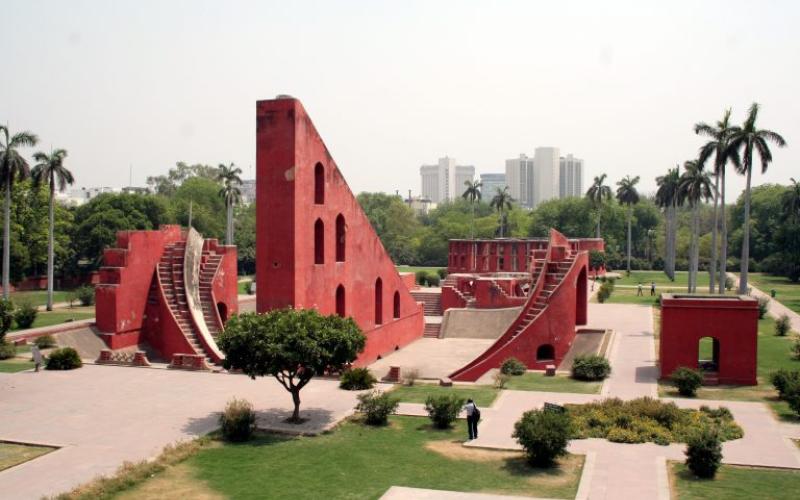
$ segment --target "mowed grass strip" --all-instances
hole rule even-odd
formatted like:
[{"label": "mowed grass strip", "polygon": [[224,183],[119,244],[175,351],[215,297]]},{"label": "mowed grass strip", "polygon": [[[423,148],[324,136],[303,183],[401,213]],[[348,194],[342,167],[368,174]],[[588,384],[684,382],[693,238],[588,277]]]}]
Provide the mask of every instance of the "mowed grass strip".
[{"label": "mowed grass strip", "polygon": [[[93,305],[86,307],[63,308],[52,311],[39,311],[35,320],[31,328],[36,328],[61,324],[66,322],[94,318],[96,313]],[[15,325],[11,331],[17,331],[21,330]]]},{"label": "mowed grass strip", "polygon": [[[241,444],[218,444],[202,450],[183,463],[191,470],[178,471],[184,478],[188,475],[208,486],[208,497],[221,496],[240,499],[275,498],[378,499],[392,486],[397,486],[555,498],[575,498],[583,463],[583,456],[570,455],[561,459],[559,468],[533,469],[526,464],[521,453],[466,449],[461,444],[465,436],[461,427],[443,431],[433,430],[427,419],[416,417],[392,417],[387,427],[368,427],[354,421],[346,421],[331,432],[315,437],[290,437],[274,435],[263,435],[252,441]],[[148,498],[142,494],[147,487],[145,483],[129,492],[125,498]],[[161,491],[171,491],[171,481],[161,481]],[[172,471],[167,470],[164,474],[166,479]],[[160,480],[157,474],[152,480]]]},{"label": "mowed grass strip", "polygon": [[[671,281],[663,271],[631,271],[630,276],[626,275],[625,269],[612,271],[622,276],[615,281],[615,285],[636,286],[640,283],[646,288],[646,292],[649,293],[649,287],[651,282],[655,282],[658,288],[666,287],[685,288],[688,284],[688,271],[676,271],[675,276],[675,280]],[[708,272],[698,272],[697,279],[697,284],[698,288],[705,287],[706,291],[709,283],[709,276]]]},{"label": "mowed grass strip", "polygon": [[711,480],[697,478],[688,470],[684,464],[672,462],[670,466],[671,482],[675,493],[680,500],[718,499],[733,500],[750,500],[755,499],[792,500],[797,498],[800,490],[800,470],[756,468],[737,466],[723,465],[718,471],[715,479]]},{"label": "mowed grass strip", "polygon": [[[39,306],[46,305],[47,301],[47,290],[37,290],[35,291],[27,291],[11,292],[10,296],[11,302],[18,303],[22,301],[29,301],[33,304]],[[54,290],[53,295],[53,303],[60,303],[67,302],[70,291],[66,290]]]},{"label": "mowed grass strip", "polygon": [[489,386],[479,385],[444,387],[432,384],[422,383],[417,383],[413,386],[397,385],[390,391],[392,395],[399,398],[401,402],[416,403],[424,403],[429,396],[437,396],[451,394],[455,394],[464,399],[473,399],[478,406],[486,407],[491,405],[498,395],[499,390]]},{"label": "mowed grass strip", "polygon": [[55,450],[56,449],[52,447],[22,444],[5,442],[0,441],[0,472],[14,466],[28,461]]},{"label": "mowed grass strip", "polygon": [[547,377],[542,373],[528,372],[520,376],[512,376],[504,388],[514,390],[572,393],[593,394],[599,393],[602,386],[602,382],[590,382],[577,380],[565,375],[558,375],[551,377]]},{"label": "mowed grass strip", "polygon": [[774,300],[780,301],[779,302],[795,312],[800,313],[800,283],[793,283],[788,278],[780,276],[773,276],[761,273],[749,273],[748,276],[749,283],[769,295],[771,290],[776,290],[776,296]]},{"label": "mowed grass strip", "polygon": [[27,359],[17,358],[12,358],[4,360],[0,360],[0,373],[15,373],[23,371],[34,368],[34,363],[33,363]]}]

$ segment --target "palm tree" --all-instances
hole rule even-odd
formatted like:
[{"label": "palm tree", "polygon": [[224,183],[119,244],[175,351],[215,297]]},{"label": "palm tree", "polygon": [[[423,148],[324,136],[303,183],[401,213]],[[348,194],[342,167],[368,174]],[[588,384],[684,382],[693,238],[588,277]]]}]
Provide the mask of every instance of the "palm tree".
[{"label": "palm tree", "polygon": [[490,207],[497,209],[500,214],[500,236],[501,238],[505,236],[505,229],[507,225],[507,216],[506,211],[511,209],[512,205],[515,200],[510,196],[508,185],[501,190],[500,188],[496,188],[496,193],[490,203]]},{"label": "palm tree", "polygon": [[475,202],[482,200],[482,195],[481,190],[482,186],[482,182],[477,180],[473,181],[465,180],[463,184],[467,187],[462,196],[465,200],[470,200],[472,212],[472,217],[470,239],[474,239],[474,230],[475,208]]},{"label": "palm tree", "polygon": [[234,205],[240,202],[241,198],[241,192],[239,188],[242,182],[239,176],[243,171],[232,163],[228,166],[221,164],[219,166],[219,173],[217,177],[218,181],[222,182],[223,186],[219,191],[219,195],[225,200],[227,213],[226,216],[226,245],[234,245],[233,210]]},{"label": "palm tree", "polygon": [[596,239],[601,237],[600,225],[601,221],[601,212],[604,201],[610,200],[612,196],[611,188],[603,183],[606,178],[606,174],[602,174],[601,176],[595,177],[591,186],[586,193],[586,198],[590,200],[597,213]]},{"label": "palm tree", "polygon": [[732,162],[737,168],[740,164],[738,152],[727,149],[731,135],[739,130],[738,126],[732,125],[730,121],[731,109],[725,111],[722,119],[713,126],[702,122],[695,125],[695,133],[709,137],[709,141],[701,147],[698,160],[700,166],[703,167],[712,154],[714,155],[715,194],[714,201],[714,224],[712,230],[712,252],[711,257],[709,290],[713,294],[717,264],[717,233],[719,228],[721,243],[719,247],[719,279],[718,294],[724,294],[727,262],[727,222],[725,214],[725,174],[727,163]]},{"label": "palm tree", "polygon": [[678,191],[679,179],[680,179],[679,166],[677,166],[673,169],[669,169],[667,174],[656,178],[658,188],[655,199],[657,205],[664,210],[666,222],[665,226],[665,272],[670,279],[674,282],[675,274],[676,243],[677,223],[676,218],[679,201]]},{"label": "palm tree", "polygon": [[688,293],[696,293],[697,276],[699,265],[699,208],[701,203],[711,198],[714,194],[711,180],[698,161],[686,161],[684,165],[685,171],[680,177],[678,188],[678,196],[682,202],[687,202],[692,209],[692,217],[691,238],[689,263]]},{"label": "palm tree", "polygon": [[38,162],[32,170],[31,174],[36,186],[47,184],[50,190],[49,205],[48,259],[47,270],[48,287],[47,292],[47,311],[52,311],[53,305],[54,261],[54,209],[56,186],[61,193],[69,185],[73,184],[74,178],[71,172],[63,165],[64,159],[67,155],[67,151],[63,149],[58,149],[48,154],[38,151],[34,156],[34,160]]},{"label": "palm tree", "polygon": [[3,298],[7,299],[9,295],[10,251],[10,214],[11,192],[14,182],[26,179],[30,174],[28,163],[19,153],[18,149],[25,146],[32,147],[38,142],[37,136],[31,132],[25,131],[10,136],[8,126],[0,125],[0,136],[4,136],[4,142],[0,142],[0,184],[5,190],[4,219],[3,258],[2,273],[2,280]]},{"label": "palm tree", "polygon": [[772,154],[769,148],[769,142],[773,142],[779,147],[783,147],[787,144],[782,136],[773,131],[757,128],[756,123],[759,107],[758,103],[753,103],[750,108],[746,120],[740,128],[731,134],[729,140],[728,151],[741,153],[741,165],[738,169],[740,173],[746,176],[742,249],[740,268],[739,294],[746,294],[748,289],[749,248],[750,220],[751,186],[753,153],[757,152],[760,158],[762,174],[766,171],[772,160]]},{"label": "palm tree", "polygon": [[635,187],[640,179],[639,175],[634,178],[628,176],[617,182],[616,197],[620,205],[627,205],[627,273],[630,274],[631,268],[631,247],[632,243],[631,238],[632,210],[633,206],[639,202],[639,194]]},{"label": "palm tree", "polygon": [[789,188],[789,191],[785,192],[782,201],[783,220],[792,220],[796,223],[800,218],[800,182],[790,177],[792,184]]}]

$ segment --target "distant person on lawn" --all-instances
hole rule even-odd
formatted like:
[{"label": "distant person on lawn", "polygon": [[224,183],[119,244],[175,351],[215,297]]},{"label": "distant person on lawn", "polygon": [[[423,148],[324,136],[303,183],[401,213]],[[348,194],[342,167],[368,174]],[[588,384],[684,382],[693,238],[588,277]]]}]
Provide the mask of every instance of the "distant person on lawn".
[{"label": "distant person on lawn", "polygon": [[35,366],[35,372],[38,372],[42,363],[42,356],[40,350],[38,346],[34,344],[31,348],[32,358],[34,362]]},{"label": "distant person on lawn", "polygon": [[472,399],[469,399],[464,407],[467,415],[467,422],[469,441],[473,440],[478,438],[478,422],[480,418],[480,412]]},{"label": "distant person on lawn", "polygon": [[654,281],[651,281],[650,292],[651,296],[655,296],[656,294],[656,285]]},{"label": "distant person on lawn", "polygon": [[641,283],[639,283],[637,289],[637,296],[642,296],[643,294],[643,287]]}]

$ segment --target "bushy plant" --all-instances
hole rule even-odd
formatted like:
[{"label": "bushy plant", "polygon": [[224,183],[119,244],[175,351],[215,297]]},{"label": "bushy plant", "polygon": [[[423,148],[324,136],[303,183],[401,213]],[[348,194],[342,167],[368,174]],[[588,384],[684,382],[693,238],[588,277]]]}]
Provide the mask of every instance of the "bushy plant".
[{"label": "bushy plant", "polygon": [[733,289],[734,285],[734,280],[729,276],[728,275],[725,279],[724,286],[727,291],[729,291]]},{"label": "bushy plant", "polygon": [[435,273],[428,273],[426,279],[428,286],[434,287],[438,287],[440,284],[440,280],[441,282],[439,275]]},{"label": "bushy plant", "polygon": [[19,329],[28,329],[33,325],[38,313],[38,309],[30,299],[22,299],[17,302],[17,306],[14,313],[14,319]]},{"label": "bushy plant", "polygon": [[66,302],[68,303],[68,307],[73,308],[75,302],[78,300],[76,291],[75,290],[71,290],[66,293]]},{"label": "bushy plant", "polygon": [[6,299],[0,298],[0,345],[4,341],[7,331],[11,328],[13,320],[14,306],[12,302]]},{"label": "bushy plant", "polygon": [[715,429],[707,427],[701,427],[691,436],[687,442],[687,448],[685,452],[687,458],[685,462],[687,466],[697,477],[704,478],[713,478],[719,468],[722,458],[722,448],[720,436]]},{"label": "bushy plant", "polygon": [[759,319],[763,319],[768,311],[769,307],[770,299],[765,297],[760,297],[757,299],[758,303],[758,309]]},{"label": "bushy plant", "polygon": [[82,361],[78,353],[74,348],[69,347],[65,347],[54,350],[47,359],[45,368],[48,370],[69,370],[79,368],[82,366]]},{"label": "bushy plant", "polygon": [[443,429],[449,428],[456,419],[465,403],[465,400],[454,393],[435,396],[430,396],[426,399],[425,408],[431,420],[436,428]]},{"label": "bushy plant", "polygon": [[247,400],[234,398],[228,402],[219,419],[222,435],[227,441],[238,442],[242,442],[251,438],[256,428],[256,417],[251,405]]},{"label": "bushy plant", "polygon": [[409,368],[401,371],[401,378],[402,384],[409,387],[414,386],[415,382],[419,377],[419,370],[415,368]]},{"label": "bushy plant", "polygon": [[518,359],[513,357],[508,357],[502,364],[500,370],[502,374],[517,376],[525,374],[527,368],[525,364]]},{"label": "bushy plant", "polygon": [[524,413],[519,421],[515,423],[513,436],[524,449],[528,462],[535,467],[543,467],[552,465],[555,459],[565,454],[572,431],[572,424],[570,415],[566,412],[541,410],[531,410]]},{"label": "bushy plant", "polygon": [[511,377],[511,375],[506,374],[500,371],[497,371],[494,376],[493,380],[493,384],[495,388],[500,389],[504,389]]},{"label": "bushy plant", "polygon": [[799,360],[800,360],[800,335],[795,335],[794,337],[793,344],[791,349],[793,354],[794,359]]},{"label": "bushy plant", "polygon": [[700,371],[684,367],[680,367],[672,373],[670,378],[672,382],[677,388],[680,395],[688,397],[694,397],[698,388],[701,386],[704,377]]},{"label": "bushy plant", "polygon": [[82,306],[90,306],[94,304],[95,296],[95,291],[93,285],[84,285],[75,289],[75,294],[77,298],[80,302]]},{"label": "bushy plant", "polygon": [[421,270],[415,272],[415,280],[416,284],[423,286],[427,285],[427,281],[426,279],[428,274],[427,271]]},{"label": "bushy plant", "polygon": [[56,346],[55,338],[51,335],[44,335],[36,338],[33,342],[39,349],[44,349]]},{"label": "bushy plant", "polygon": [[388,416],[395,412],[399,404],[399,399],[393,396],[388,392],[382,392],[375,390],[358,396],[359,403],[356,409],[363,413],[365,417],[364,422],[369,425],[385,425],[388,421]]},{"label": "bushy plant", "polygon": [[778,392],[781,399],[785,398],[788,393],[792,392],[792,388],[796,386],[800,387],[800,371],[793,370],[780,369],[770,375],[770,380],[772,384]]},{"label": "bushy plant", "polygon": [[775,334],[778,336],[786,336],[790,330],[791,326],[790,317],[786,314],[782,314],[775,322]]},{"label": "bushy plant", "polygon": [[602,380],[608,377],[611,372],[611,367],[608,361],[603,356],[597,355],[580,355],[575,357],[572,368],[572,377],[579,380],[592,381]]},{"label": "bushy plant", "polygon": [[438,270],[437,268],[437,273],[440,279],[444,280],[447,277],[448,273],[446,268],[439,268]]},{"label": "bushy plant", "polygon": [[0,341],[0,360],[12,358],[16,356],[16,347],[14,343],[4,340]]},{"label": "bushy plant", "polygon": [[615,281],[614,279],[605,279],[599,289],[597,294],[597,298],[598,302],[603,303],[612,295],[614,289]]},{"label": "bushy plant", "polygon": [[345,371],[341,374],[340,381],[340,388],[347,390],[360,390],[371,389],[377,381],[377,380],[368,369],[359,367],[360,368],[352,368]]}]

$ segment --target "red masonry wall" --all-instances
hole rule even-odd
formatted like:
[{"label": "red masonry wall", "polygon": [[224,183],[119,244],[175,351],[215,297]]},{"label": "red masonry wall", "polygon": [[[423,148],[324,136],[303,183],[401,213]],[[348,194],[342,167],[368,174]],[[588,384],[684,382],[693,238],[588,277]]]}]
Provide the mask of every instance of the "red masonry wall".
[{"label": "red masonry wall", "polygon": [[[257,311],[262,312],[281,307],[314,308],[324,314],[337,313],[337,288],[341,286],[344,292],[344,315],[353,317],[367,336],[367,345],[356,364],[365,364],[422,336],[424,325],[423,310],[410,294],[406,283],[396,269],[300,102],[295,99],[288,98],[257,102]],[[337,225],[344,227],[343,259],[337,257]],[[399,311],[396,319],[393,308],[395,292],[399,295]],[[345,224],[336,224],[341,215]]]}]

